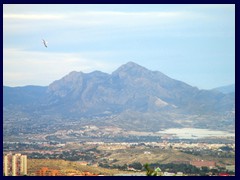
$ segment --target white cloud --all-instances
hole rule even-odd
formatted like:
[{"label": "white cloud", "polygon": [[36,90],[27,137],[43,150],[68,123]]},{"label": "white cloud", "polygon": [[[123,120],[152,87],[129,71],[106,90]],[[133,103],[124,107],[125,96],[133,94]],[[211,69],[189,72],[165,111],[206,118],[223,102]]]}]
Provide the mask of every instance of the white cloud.
[{"label": "white cloud", "polygon": [[66,16],[59,14],[3,14],[3,18],[6,19],[11,19],[18,20],[16,19],[25,20],[51,20],[62,19]]},{"label": "white cloud", "polygon": [[[112,39],[111,40],[131,35],[135,35],[139,34],[141,37],[143,33],[151,34],[152,31],[158,32],[164,36],[165,35],[158,30],[168,30],[168,32],[179,24],[185,19],[191,15],[186,12],[180,12],[176,11],[168,12],[135,12],[113,11],[84,11],[78,12],[74,11],[68,13],[64,12],[60,14],[55,11],[52,13],[31,13],[27,11],[26,13],[9,12],[5,11],[3,17],[3,22],[4,46],[11,47],[23,47],[23,46],[34,49],[34,44],[32,47],[33,38],[45,38],[52,42],[56,43],[53,47],[59,47],[64,43],[68,45],[75,45],[74,48],[78,47],[79,44],[89,43],[97,45],[102,44],[104,40]],[[9,45],[13,40],[13,36],[16,40],[18,38],[21,39],[14,44]]]},{"label": "white cloud", "polygon": [[[211,24],[214,22],[219,21],[216,17],[200,12],[195,12],[192,10],[179,10],[177,11],[158,11],[153,12],[149,11],[141,12],[108,11],[84,11],[76,12],[76,11],[65,13],[67,12],[60,13],[55,11],[52,13],[46,12],[48,13],[9,13],[5,12],[3,16],[4,20],[4,24],[3,28],[4,36],[8,36],[11,37],[12,35],[23,36],[47,34],[51,34],[51,38],[55,38],[57,43],[60,39],[63,43],[63,39],[58,37],[69,37],[64,39],[64,41],[90,41],[88,40],[94,41],[102,37],[107,38],[111,36],[111,34],[117,35],[121,34],[124,35],[132,33],[137,34],[138,32],[143,33],[152,34],[153,31],[160,33],[158,35],[165,36],[166,32],[172,36],[179,32],[181,37],[185,32],[185,36],[189,36],[189,29],[193,28],[197,29],[190,32],[194,35],[198,33],[199,26],[204,27],[205,23]],[[222,31],[219,27],[217,31]]]},{"label": "white cloud", "polygon": [[[72,31],[86,29],[90,30],[101,27],[99,28],[106,30],[115,28],[131,30],[132,29],[151,28],[169,30],[173,30],[180,26],[195,26],[191,24],[202,21],[212,23],[221,19],[221,17],[212,15],[203,10],[210,8],[219,9],[232,9],[235,5],[226,5],[205,4],[201,5],[181,5],[177,8],[165,9],[165,12],[161,7],[159,11],[143,11],[139,12],[117,11],[111,11],[101,10],[95,11],[83,10],[84,9],[70,11],[66,5],[66,8],[55,6],[47,6],[41,5],[27,6],[27,7],[20,5],[4,6],[4,15],[3,13],[4,24],[3,29],[5,34],[6,33],[26,34],[46,30],[49,32],[53,31],[58,32],[68,31],[70,28]],[[79,8],[84,6],[75,6]]]},{"label": "white cloud", "polygon": [[79,53],[56,53],[34,52],[28,52],[23,50],[17,49],[4,49],[3,52],[4,57],[3,64],[3,79],[4,85],[12,86],[33,85],[47,85],[56,80],[61,78],[67,74],[72,71],[78,71],[89,72],[100,69],[104,72],[109,72],[113,69],[111,68],[116,66],[113,62],[109,63],[109,62],[95,60],[87,58],[83,55]]},{"label": "white cloud", "polygon": [[[234,5],[154,5],[144,6],[126,5],[122,6],[90,5],[10,5],[8,4],[3,6],[3,35],[4,57],[4,83],[7,85],[16,85],[33,84],[46,85],[53,80],[58,79],[70,72],[74,70],[88,72],[97,69],[106,72],[110,72],[128,60],[147,62],[152,65],[154,58],[157,64],[162,61],[171,67],[178,67],[174,72],[183,71],[177,66],[172,66],[175,59],[193,57],[194,61],[208,61],[213,58],[212,53],[218,53],[213,59],[228,59],[231,63],[234,59],[232,54],[230,58],[225,55],[234,53],[234,36],[235,32],[234,15]],[[41,40],[43,38],[49,42],[49,48],[44,49]],[[204,65],[202,71],[206,73]],[[75,53],[65,53],[67,52],[77,52]],[[150,66],[154,68],[158,66]]]},{"label": "white cloud", "polygon": [[152,25],[156,26],[159,25],[165,25],[177,20],[181,20],[185,18],[190,17],[192,13],[190,14],[186,12],[134,12],[100,11],[86,11],[82,12],[63,13],[59,14],[55,13],[50,14],[30,13],[12,13],[10,14],[5,12],[3,15],[4,23],[4,32],[10,32],[12,31],[16,33],[24,32],[26,33],[30,31],[46,28],[49,30],[53,29],[58,30],[74,28],[99,27],[99,26],[103,27],[105,26],[110,27],[114,26],[115,27],[131,28],[133,27],[137,28]]},{"label": "white cloud", "polygon": [[40,19],[44,20],[49,19],[60,19],[65,18],[71,20],[71,19],[80,20],[82,20],[78,18],[84,18],[93,19],[97,18],[98,19],[105,19],[123,18],[126,20],[128,20],[124,18],[142,18],[140,17],[147,18],[179,18],[183,16],[187,15],[186,12],[130,12],[110,11],[86,11],[82,12],[64,13],[59,14],[55,13],[48,14],[38,13],[7,13],[3,14],[3,18],[8,19],[24,19],[26,20],[33,19],[37,20]]}]

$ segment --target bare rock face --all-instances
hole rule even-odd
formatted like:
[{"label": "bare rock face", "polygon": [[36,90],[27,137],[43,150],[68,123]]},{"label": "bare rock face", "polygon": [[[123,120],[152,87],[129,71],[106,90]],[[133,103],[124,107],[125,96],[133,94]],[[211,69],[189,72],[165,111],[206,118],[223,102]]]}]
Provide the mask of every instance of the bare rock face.
[{"label": "bare rock face", "polygon": [[[139,116],[137,126],[141,126],[144,118],[157,124],[158,119],[167,122],[172,122],[172,126],[176,126],[175,120],[180,116],[207,115],[210,122],[215,116],[221,118],[227,113],[235,112],[235,93],[231,93],[225,94],[215,90],[200,90],[183,82],[175,80],[157,71],[151,71],[133,62],[130,62],[123,65],[111,74],[104,73],[99,71],[95,71],[91,73],[72,72],[60,79],[53,82],[47,87],[30,86],[14,88],[4,87],[3,94],[3,104],[4,108],[8,113],[12,108],[16,111],[22,111],[30,115],[35,112],[40,116],[43,114],[51,116],[57,114],[63,117],[74,117],[76,118],[118,115],[117,121],[132,119]],[[128,126],[126,122],[121,125]],[[231,116],[232,120],[235,117]],[[131,127],[131,120],[129,122]]]}]

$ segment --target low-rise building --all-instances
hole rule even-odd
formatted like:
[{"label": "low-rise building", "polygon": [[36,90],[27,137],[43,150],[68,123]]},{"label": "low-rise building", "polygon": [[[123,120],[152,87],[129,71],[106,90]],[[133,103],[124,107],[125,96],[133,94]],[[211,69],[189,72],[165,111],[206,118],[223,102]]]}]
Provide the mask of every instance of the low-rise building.
[{"label": "low-rise building", "polygon": [[87,166],[88,164],[88,162],[84,161],[78,161],[78,164],[81,165]]},{"label": "low-rise building", "polygon": [[50,169],[47,167],[43,167],[39,170],[35,172],[36,176],[61,176],[62,175],[58,170],[54,169]]},{"label": "low-rise building", "polygon": [[177,161],[172,161],[173,164],[190,164],[190,161],[176,160]]},{"label": "low-rise building", "polygon": [[219,173],[219,176],[229,176],[229,174],[227,173]]},{"label": "low-rise building", "polygon": [[177,171],[176,176],[183,176],[184,175],[183,172],[178,172]]},{"label": "low-rise building", "polygon": [[177,174],[170,172],[165,172],[164,171],[163,176],[175,176]]},{"label": "low-rise building", "polygon": [[206,161],[200,160],[202,161],[191,161],[190,164],[199,168],[206,167],[207,167],[211,169],[216,167],[216,162],[212,161]]},{"label": "low-rise building", "polygon": [[92,173],[88,171],[84,171],[81,175],[82,176],[99,176],[96,174]]},{"label": "low-rise building", "polygon": [[230,171],[235,172],[235,165],[226,165],[226,170]]}]

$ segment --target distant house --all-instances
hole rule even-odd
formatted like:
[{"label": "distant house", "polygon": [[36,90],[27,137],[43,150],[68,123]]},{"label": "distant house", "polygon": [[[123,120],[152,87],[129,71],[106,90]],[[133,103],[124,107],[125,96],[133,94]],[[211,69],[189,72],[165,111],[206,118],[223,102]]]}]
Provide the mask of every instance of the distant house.
[{"label": "distant house", "polygon": [[150,154],[152,153],[148,151],[144,151],[144,154]]},{"label": "distant house", "polygon": [[229,174],[227,173],[219,173],[219,176],[229,176]]},{"label": "distant house", "polygon": [[177,174],[170,172],[165,172],[164,171],[163,176],[175,176]]},{"label": "distant house", "polygon": [[84,165],[87,166],[88,164],[88,162],[84,161],[78,161],[79,166],[80,165]]},{"label": "distant house", "polygon": [[176,160],[178,161],[172,161],[173,164],[190,164],[190,161]]},{"label": "distant house", "polygon": [[226,170],[230,171],[235,172],[235,165],[226,165]]},{"label": "distant house", "polygon": [[183,172],[178,172],[177,171],[176,176],[183,176]]},{"label": "distant house", "polygon": [[199,168],[206,167],[207,167],[211,169],[216,167],[216,162],[212,161],[206,161],[200,160],[202,161],[191,161],[190,164]]},{"label": "distant house", "polygon": [[90,166],[94,167],[98,167],[99,166],[98,163],[94,163]]},{"label": "distant house", "polygon": [[82,176],[98,176],[98,175],[91,173],[88,171],[84,171],[82,174]]},{"label": "distant house", "polygon": [[113,174],[113,176],[146,176],[146,174],[140,173],[135,173],[131,174]]},{"label": "distant house", "polygon": [[36,176],[61,176],[62,175],[58,170],[54,169],[50,169],[47,167],[43,167],[39,170],[35,172]]}]

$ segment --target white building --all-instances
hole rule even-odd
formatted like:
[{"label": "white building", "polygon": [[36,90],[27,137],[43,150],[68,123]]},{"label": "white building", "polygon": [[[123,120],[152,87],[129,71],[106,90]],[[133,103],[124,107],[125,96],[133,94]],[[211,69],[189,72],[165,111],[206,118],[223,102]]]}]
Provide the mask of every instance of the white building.
[{"label": "white building", "polygon": [[4,159],[3,166],[3,171],[5,176],[19,176],[26,175],[27,173],[27,156],[25,155],[18,154],[12,155],[12,153],[4,155],[3,161]]},{"label": "white building", "polygon": [[165,172],[164,171],[163,176],[175,176],[177,174],[169,172]]}]

